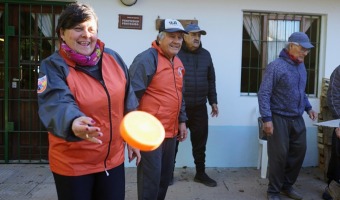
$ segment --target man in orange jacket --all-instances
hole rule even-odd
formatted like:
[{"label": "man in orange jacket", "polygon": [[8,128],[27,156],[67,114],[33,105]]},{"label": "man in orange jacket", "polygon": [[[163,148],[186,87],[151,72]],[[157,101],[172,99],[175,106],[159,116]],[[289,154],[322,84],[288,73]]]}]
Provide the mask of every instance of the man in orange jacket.
[{"label": "man in orange jacket", "polygon": [[185,70],[181,61],[176,55],[181,48],[183,39],[184,29],[179,21],[171,19],[166,19],[161,22],[158,36],[156,40],[152,42],[152,47],[136,56],[129,69],[132,86],[139,101],[139,110],[145,111],[153,115],[160,120],[164,127],[166,134],[163,143],[155,150],[148,152],[141,151],[142,158],[137,170],[138,196],[138,200],[147,199],[158,200],[165,199],[174,164],[174,158],[177,135],[182,142],[187,136],[185,106],[182,93],[183,85],[183,78]]}]

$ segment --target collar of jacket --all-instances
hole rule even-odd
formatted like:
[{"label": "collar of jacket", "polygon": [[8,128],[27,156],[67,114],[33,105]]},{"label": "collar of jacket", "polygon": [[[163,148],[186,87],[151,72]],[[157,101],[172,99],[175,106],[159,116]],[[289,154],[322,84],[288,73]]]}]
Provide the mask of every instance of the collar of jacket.
[{"label": "collar of jacket", "polygon": [[288,62],[294,65],[300,65],[302,63],[304,62],[298,62],[297,60],[293,60],[291,55],[290,57],[286,49],[284,48],[283,48],[280,53],[279,56],[279,57],[284,59],[288,61],[286,62]]}]

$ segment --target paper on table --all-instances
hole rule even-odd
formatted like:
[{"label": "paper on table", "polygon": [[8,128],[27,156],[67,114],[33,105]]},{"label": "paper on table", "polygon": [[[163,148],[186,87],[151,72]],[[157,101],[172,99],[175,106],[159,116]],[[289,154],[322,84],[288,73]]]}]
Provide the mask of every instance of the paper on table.
[{"label": "paper on table", "polygon": [[336,119],[334,120],[324,121],[322,122],[314,123],[314,125],[319,126],[334,127],[340,127],[340,119]]}]

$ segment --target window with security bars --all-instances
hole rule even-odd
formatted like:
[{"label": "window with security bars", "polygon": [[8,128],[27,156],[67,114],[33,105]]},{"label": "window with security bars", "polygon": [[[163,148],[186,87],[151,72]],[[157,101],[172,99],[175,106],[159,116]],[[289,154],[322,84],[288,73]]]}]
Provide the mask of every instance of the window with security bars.
[{"label": "window with security bars", "polygon": [[244,11],[243,16],[242,58],[241,83],[241,94],[246,96],[257,95],[262,79],[263,74],[267,64],[277,58],[280,52],[286,45],[289,37],[292,33],[297,31],[304,32],[309,36],[311,42],[314,46],[304,60],[307,72],[307,78],[306,93],[308,96],[315,97],[317,96],[318,81],[319,65],[318,66],[319,57],[320,35],[321,19],[321,15],[309,15],[293,13],[270,13],[258,12]]}]

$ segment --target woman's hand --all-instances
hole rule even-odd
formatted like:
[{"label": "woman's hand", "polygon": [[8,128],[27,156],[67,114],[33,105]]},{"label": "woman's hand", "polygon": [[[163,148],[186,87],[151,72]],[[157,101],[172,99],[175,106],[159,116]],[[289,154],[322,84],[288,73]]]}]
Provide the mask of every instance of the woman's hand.
[{"label": "woman's hand", "polygon": [[99,144],[102,144],[102,141],[96,137],[100,137],[103,136],[103,133],[101,132],[99,127],[95,127],[95,122],[92,118],[82,116],[84,117],[79,117],[74,120],[72,124],[72,130],[74,134],[78,137],[91,142]]}]

